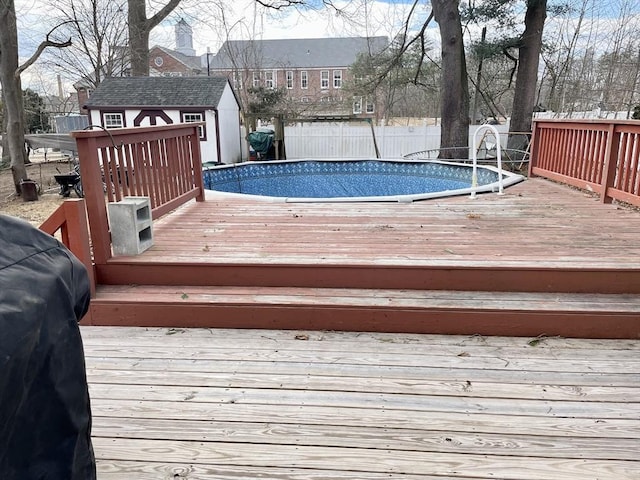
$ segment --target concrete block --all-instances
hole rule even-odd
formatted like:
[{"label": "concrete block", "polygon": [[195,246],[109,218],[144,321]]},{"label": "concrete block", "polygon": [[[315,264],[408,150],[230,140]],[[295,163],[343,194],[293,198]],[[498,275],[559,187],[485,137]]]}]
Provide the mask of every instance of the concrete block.
[{"label": "concrete block", "polygon": [[149,197],[124,197],[121,201],[108,203],[108,211],[111,235],[112,247],[114,255],[136,255],[142,253],[153,245],[153,236],[151,210]]}]

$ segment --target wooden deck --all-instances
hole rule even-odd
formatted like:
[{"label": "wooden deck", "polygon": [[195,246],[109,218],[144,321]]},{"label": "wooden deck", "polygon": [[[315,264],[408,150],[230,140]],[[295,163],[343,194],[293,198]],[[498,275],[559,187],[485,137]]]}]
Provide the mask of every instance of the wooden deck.
[{"label": "wooden deck", "polygon": [[82,326],[93,413],[93,439],[100,480],[214,479],[219,480],[369,480],[502,479],[517,480],[640,479],[640,342],[636,340],[592,340],[298,331],[187,329],[159,329]]},{"label": "wooden deck", "polygon": [[[157,263],[197,264],[202,263],[266,264],[363,265],[510,267],[552,267],[640,269],[640,244],[636,241],[640,232],[640,212],[614,205],[602,204],[594,196],[537,177],[509,188],[504,196],[481,194],[474,201],[465,196],[409,203],[287,204],[255,201],[213,200],[185,205],[172,214],[160,219],[154,224],[155,246],[143,255],[126,259],[126,263],[151,265]],[[113,259],[114,266],[124,260]]]},{"label": "wooden deck", "polygon": [[590,194],[536,177],[509,188],[504,196],[484,194],[473,200],[465,196],[412,203],[290,204],[228,199],[189,203],[154,223],[155,246],[137,257],[112,257],[106,264],[96,265],[98,287],[88,324],[111,325],[316,329],[430,333],[514,335],[534,336],[539,334],[601,338],[640,338],[640,211],[616,205],[604,204]]}]

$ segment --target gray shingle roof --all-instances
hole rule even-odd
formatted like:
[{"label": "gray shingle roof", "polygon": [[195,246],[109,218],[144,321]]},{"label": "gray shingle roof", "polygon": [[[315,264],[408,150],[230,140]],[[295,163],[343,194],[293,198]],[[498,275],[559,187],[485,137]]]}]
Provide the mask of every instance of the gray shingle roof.
[{"label": "gray shingle roof", "polygon": [[310,68],[333,67],[348,67],[354,63],[358,54],[362,52],[378,52],[388,46],[388,37],[349,37],[345,38],[296,39],[260,40],[248,40],[228,41],[223,44],[216,56],[211,58],[210,68],[227,70],[240,67],[259,68]]},{"label": "gray shingle roof", "polygon": [[202,68],[200,56],[189,56],[174,50],[165,47],[157,46],[155,48],[159,49],[171,56],[193,70],[197,70],[202,71]]},{"label": "gray shingle roof", "polygon": [[155,106],[184,106],[213,107],[217,106],[228,81],[225,77],[112,77],[104,79],[91,96],[85,105],[91,108],[110,106]]}]

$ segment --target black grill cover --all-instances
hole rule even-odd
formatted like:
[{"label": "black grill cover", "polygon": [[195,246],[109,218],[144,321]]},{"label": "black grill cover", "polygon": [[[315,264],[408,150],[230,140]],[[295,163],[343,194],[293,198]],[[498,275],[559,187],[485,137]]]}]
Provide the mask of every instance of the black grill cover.
[{"label": "black grill cover", "polygon": [[11,217],[0,215],[0,480],[91,480],[96,478],[94,456],[90,438],[91,416],[82,343],[78,323],[89,307],[90,289],[86,269],[61,243],[27,223]]}]

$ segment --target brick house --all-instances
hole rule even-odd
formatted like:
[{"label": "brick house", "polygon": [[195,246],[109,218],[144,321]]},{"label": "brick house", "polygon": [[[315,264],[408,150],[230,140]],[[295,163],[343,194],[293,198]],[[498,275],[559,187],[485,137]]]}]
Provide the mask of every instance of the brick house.
[{"label": "brick house", "polygon": [[388,46],[388,39],[384,37],[349,37],[343,38],[257,40],[226,41],[217,54],[209,59],[209,69],[212,74],[228,76],[242,102],[246,105],[249,87],[280,88],[285,89],[287,98],[297,104],[302,115],[317,118],[338,116],[355,118],[376,118],[376,99],[345,93],[345,84],[353,79],[350,68],[360,53],[376,53]]},{"label": "brick house", "polygon": [[203,72],[201,57],[197,56],[193,46],[193,35],[191,27],[186,23],[183,18],[174,26],[175,40],[176,46],[175,50],[159,46],[155,46],[150,49],[149,56],[149,60],[150,76],[193,76],[206,74],[206,68]]}]

